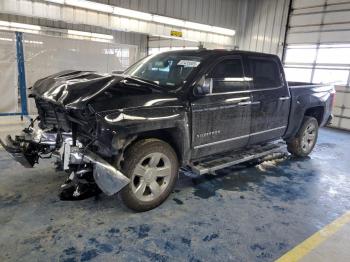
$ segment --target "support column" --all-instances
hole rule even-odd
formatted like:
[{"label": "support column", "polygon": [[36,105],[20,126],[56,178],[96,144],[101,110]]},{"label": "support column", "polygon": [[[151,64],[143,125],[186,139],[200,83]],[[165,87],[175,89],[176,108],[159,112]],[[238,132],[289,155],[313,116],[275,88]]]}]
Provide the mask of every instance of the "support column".
[{"label": "support column", "polygon": [[24,60],[23,39],[23,33],[21,32],[15,32],[16,36],[16,44],[17,56],[18,76],[18,82],[19,90],[21,101],[21,115],[28,115],[27,99],[26,90],[26,86],[25,67]]}]

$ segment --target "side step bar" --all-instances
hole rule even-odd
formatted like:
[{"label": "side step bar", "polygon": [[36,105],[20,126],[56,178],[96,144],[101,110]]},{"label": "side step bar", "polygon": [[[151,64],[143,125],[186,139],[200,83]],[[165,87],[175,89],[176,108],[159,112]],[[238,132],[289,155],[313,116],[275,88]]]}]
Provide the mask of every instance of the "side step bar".
[{"label": "side step bar", "polygon": [[282,141],[277,141],[279,142],[270,143],[263,145],[257,146],[247,149],[243,151],[235,152],[231,152],[211,157],[212,158],[207,158],[195,164],[190,165],[191,170],[198,175],[208,174],[213,173],[218,170],[235,165],[248,161],[260,158],[276,152],[276,151],[280,151],[286,149],[286,144]]}]

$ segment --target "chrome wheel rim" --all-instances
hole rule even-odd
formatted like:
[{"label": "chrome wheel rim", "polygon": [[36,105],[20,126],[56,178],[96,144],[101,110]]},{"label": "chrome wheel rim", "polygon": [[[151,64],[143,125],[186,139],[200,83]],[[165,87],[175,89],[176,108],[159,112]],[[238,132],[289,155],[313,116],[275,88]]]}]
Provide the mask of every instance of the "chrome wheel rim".
[{"label": "chrome wheel rim", "polygon": [[311,151],[311,150],[314,145],[316,141],[316,134],[317,130],[315,125],[314,123],[310,123],[306,128],[303,135],[302,140],[302,144],[301,142],[302,149],[304,152],[308,152]]},{"label": "chrome wheel rim", "polygon": [[168,157],[162,153],[157,152],[149,154],[140,160],[135,167],[133,172],[131,181],[132,191],[137,199],[145,202],[154,200],[161,196],[166,189],[170,183],[171,173],[171,163]]}]

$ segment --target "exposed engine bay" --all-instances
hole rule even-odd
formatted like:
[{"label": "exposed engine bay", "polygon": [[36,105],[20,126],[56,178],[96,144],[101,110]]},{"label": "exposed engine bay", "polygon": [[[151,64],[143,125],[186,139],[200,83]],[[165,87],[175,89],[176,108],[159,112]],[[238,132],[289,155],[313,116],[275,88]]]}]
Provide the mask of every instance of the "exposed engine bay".
[{"label": "exposed engine bay", "polygon": [[[30,96],[35,99],[38,115],[22,133],[13,137],[8,135],[5,141],[0,141],[1,145],[12,155],[15,160],[27,168],[32,168],[40,159],[55,158],[57,170],[68,172],[69,176],[62,186],[63,191],[60,196],[62,200],[78,200],[101,191],[108,195],[112,195],[116,193],[129,183],[129,179],[125,176],[111,164],[114,160],[111,145],[104,146],[96,129],[97,124],[95,111],[89,107],[84,107],[78,102],[81,97],[81,91],[75,92],[79,86],[85,87],[85,91],[92,90],[87,87],[92,83],[91,78],[97,78],[101,84],[102,80],[108,84],[112,78],[88,72],[68,71],[38,81],[35,85]],[[73,97],[77,99],[74,107],[68,108],[67,101],[73,102]],[[83,79],[68,84],[70,77]],[[74,91],[67,92],[67,88],[76,85]],[[102,87],[94,85],[94,90]],[[108,139],[112,136],[101,136]],[[67,99],[64,104],[62,98]],[[92,93],[84,93],[88,96]],[[41,87],[45,85],[45,90]],[[66,88],[63,92],[62,88]]]},{"label": "exposed engine bay", "polygon": [[62,191],[59,197],[63,200],[79,200],[97,194],[102,191],[108,195],[113,195],[129,183],[129,179],[105,160],[88,149],[89,145],[85,146],[74,138],[71,132],[59,132],[55,129],[49,130],[44,130],[34,124],[37,122],[33,120],[29,127],[25,128],[21,135],[16,135],[14,139],[9,135],[4,143],[0,140],[3,147],[20,163],[26,168],[30,168],[39,162],[39,159],[56,158],[56,169],[70,173],[66,181],[62,186]]}]

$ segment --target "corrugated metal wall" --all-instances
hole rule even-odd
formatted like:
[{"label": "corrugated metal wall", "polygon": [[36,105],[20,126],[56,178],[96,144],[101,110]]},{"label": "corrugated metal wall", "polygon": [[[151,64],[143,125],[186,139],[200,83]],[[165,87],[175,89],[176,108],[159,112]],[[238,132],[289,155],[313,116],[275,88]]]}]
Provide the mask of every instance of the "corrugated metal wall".
[{"label": "corrugated metal wall", "polygon": [[94,0],[97,2],[108,4],[150,13],[167,16],[210,25],[228,28],[236,30],[235,45],[237,45],[239,37],[242,35],[242,29],[244,28],[245,18],[248,2],[251,0],[175,0]]},{"label": "corrugated metal wall", "polygon": [[235,44],[240,47],[238,49],[264,52],[277,54],[281,56],[283,51],[283,45],[287,20],[288,9],[290,0],[94,0],[97,2],[158,14],[192,21],[202,23],[234,29],[236,30]]},{"label": "corrugated metal wall", "polygon": [[[259,51],[278,54],[282,54],[285,29],[289,4],[290,0],[94,0],[98,2],[161,15],[183,19],[195,22],[234,29],[236,30],[236,35],[234,38],[234,44],[243,50]],[[0,20],[7,20],[16,21],[24,23],[37,24],[42,26],[58,28],[65,28],[84,31],[91,31],[110,34],[111,32],[102,28],[85,25],[79,25],[67,24],[63,22],[43,19],[0,14]],[[140,56],[146,55],[147,39],[145,35],[126,32],[115,32],[116,42],[124,44],[130,44],[139,46],[140,50]]]},{"label": "corrugated metal wall", "polygon": [[140,11],[152,13],[187,20],[195,22],[230,28],[237,29],[241,26],[242,12],[241,13],[242,7],[246,6],[248,0],[94,0],[97,2],[128,8]]},{"label": "corrugated metal wall", "polygon": [[239,48],[243,50],[247,50],[277,54],[281,57],[283,50],[283,45],[284,39],[290,0],[248,0],[247,11],[245,19],[243,31],[239,41]]}]

